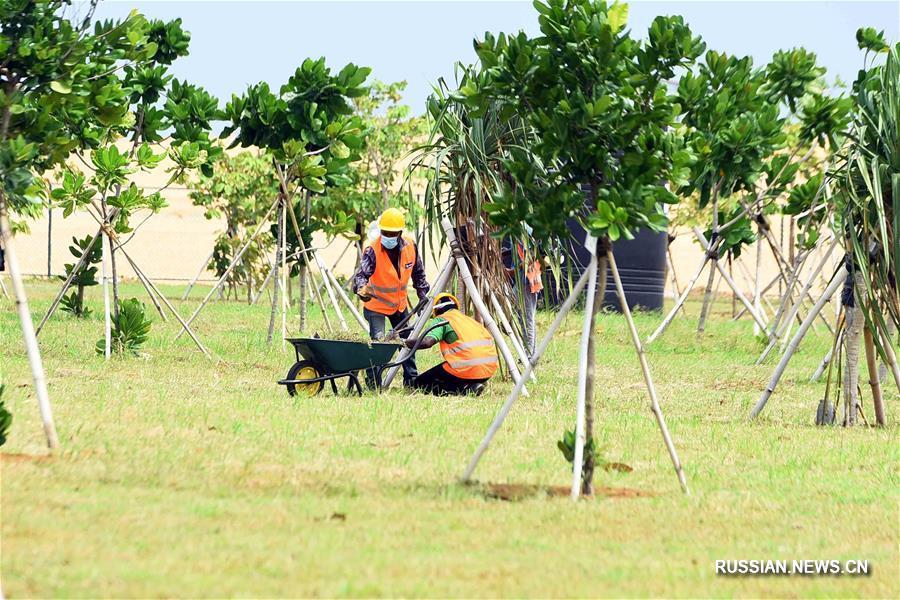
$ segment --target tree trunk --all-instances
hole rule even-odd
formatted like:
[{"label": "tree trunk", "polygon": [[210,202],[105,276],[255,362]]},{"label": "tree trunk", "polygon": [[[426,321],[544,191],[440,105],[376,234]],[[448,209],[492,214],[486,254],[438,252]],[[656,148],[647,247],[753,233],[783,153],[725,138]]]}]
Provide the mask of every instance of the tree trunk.
[{"label": "tree trunk", "polygon": [[862,336],[862,331],[865,326],[865,319],[863,314],[862,305],[865,300],[865,289],[862,274],[857,272],[854,276],[854,307],[847,307],[847,324],[844,339],[845,368],[843,379],[843,391],[845,415],[844,426],[852,426],[856,425],[859,400],[859,359]]},{"label": "tree trunk", "polygon": [[[601,312],[607,284],[608,266],[608,259],[607,254],[610,244],[608,239],[604,238],[598,241],[598,278],[592,310],[591,327],[588,342],[588,356],[586,372],[585,423],[585,439],[587,444],[593,439],[594,419],[594,382],[596,358],[595,343],[596,328],[595,324],[597,315]],[[593,495],[593,478],[595,467],[595,454],[600,448],[595,444],[593,452],[585,455],[583,468],[582,495]]]}]

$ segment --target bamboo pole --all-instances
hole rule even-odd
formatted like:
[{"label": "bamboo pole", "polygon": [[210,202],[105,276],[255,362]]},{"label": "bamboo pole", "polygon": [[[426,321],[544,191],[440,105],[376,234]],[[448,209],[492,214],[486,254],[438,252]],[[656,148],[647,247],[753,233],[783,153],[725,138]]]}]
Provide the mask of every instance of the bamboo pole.
[{"label": "bamboo pole", "polygon": [[[350,247],[355,245],[354,240],[349,240],[347,244],[342,251],[336,260],[331,264],[330,271],[334,271],[343,258],[347,251]],[[324,286],[324,283],[321,285]],[[321,286],[320,289],[321,292]]]},{"label": "bamboo pole", "polygon": [[[808,383],[813,383],[818,382],[827,367],[830,363],[834,355],[835,349],[841,345],[844,332],[844,317],[843,313],[839,313],[836,326],[837,328],[837,332],[835,336],[835,341],[833,345],[829,350],[811,377]],[[839,301],[836,305],[840,306]]]},{"label": "bamboo pole", "polygon": [[[754,279],[754,296],[753,303],[754,307],[761,316],[763,312],[761,301],[761,284],[760,280],[762,256],[762,244],[758,238],[756,241],[756,255]],[[757,322],[754,320],[754,336],[758,336],[762,330]],[[739,260],[739,266],[743,265]]]},{"label": "bamboo pole", "polygon": [[576,420],[572,483],[570,495],[573,500],[577,500],[581,492],[584,448],[586,444],[585,421],[587,390],[587,373],[590,347],[589,343],[594,321],[594,305],[596,298],[598,268],[596,251],[597,247],[597,239],[589,235],[585,244],[591,251],[591,258],[587,268],[589,277],[584,309],[585,313],[583,323],[579,349],[579,371],[576,401]]},{"label": "bamboo pole", "polygon": [[[259,225],[232,260],[228,267],[191,316],[185,322],[188,326],[193,322],[210,299],[220,287],[233,270],[249,247],[262,230],[267,223],[272,212],[278,204],[278,200],[275,200],[263,217]],[[175,338],[177,340],[184,332],[184,328]]]},{"label": "bamboo pole", "polygon": [[101,235],[103,231],[102,226],[93,237],[80,258],[67,277],[62,287],[52,302],[50,307],[36,328],[35,335],[39,335],[42,329],[45,324],[55,311],[66,292],[71,285],[75,277],[84,267],[94,246]]},{"label": "bamboo pole", "polygon": [[323,277],[328,277],[332,285],[339,298],[343,301],[345,305],[363,329],[364,331],[368,332],[368,324],[346,293],[335,277],[331,270],[326,267],[323,273]]},{"label": "bamboo pole", "polygon": [[[430,301],[416,320],[412,331],[409,336],[409,339],[418,339],[431,317],[433,302],[435,296],[446,288],[448,282],[454,271],[455,263],[452,257],[448,257],[446,262],[434,283],[431,287],[427,296]],[[400,368],[399,364],[388,369],[383,376],[382,388],[387,390]],[[411,350],[404,347],[397,361],[401,362],[412,354]]]},{"label": "bamboo pole", "polygon": [[212,259],[214,255],[214,250],[203,263],[200,269],[194,277],[190,282],[181,298],[182,302],[187,299],[192,289],[201,276],[205,271],[207,266]]},{"label": "bamboo pole", "polygon": [[105,236],[101,239],[102,259],[102,283],[104,302],[104,325],[105,336],[104,357],[108,360],[111,354],[111,329],[110,306],[109,289],[107,273],[107,263],[108,259],[107,252],[109,241]]},{"label": "bamboo pole", "polygon": [[873,401],[876,424],[882,427],[886,425],[885,411],[881,388],[876,361],[876,354],[873,335],[870,327],[864,327],[864,339],[869,382],[872,392]]},{"label": "bamboo pole", "polygon": [[879,331],[884,349],[887,356],[892,375],[899,392],[900,392],[900,366],[898,366],[898,360],[892,344],[891,336],[887,332],[880,328]]},{"label": "bamboo pole", "polygon": [[502,336],[494,319],[488,310],[474,282],[470,271],[455,235],[452,224],[448,218],[443,217],[442,224],[452,256],[456,259],[457,270],[463,280],[469,296],[483,320],[486,328],[490,331],[501,354],[508,367],[514,381],[518,381],[521,376],[512,353]]},{"label": "bamboo pole", "polygon": [[842,265],[827,288],[808,314],[789,344],[764,391],[751,412],[750,418],[755,418],[762,411],[775,389],[789,362],[812,323],[824,306],[845,281],[848,275],[846,265]]},{"label": "bamboo pole", "polygon": [[[518,355],[523,367],[528,363],[529,359],[528,355],[521,341],[520,341],[493,291],[490,291],[490,298],[492,306],[499,318],[501,327],[506,330],[514,349]],[[535,382],[536,378],[532,372],[531,380]]]},{"label": "bamboo pole", "polygon": [[680,484],[684,494],[689,495],[689,491],[682,465],[679,459],[658,401],[657,395],[646,355],[626,300],[624,290],[614,257],[612,249],[607,252],[608,260],[615,284],[617,292],[636,352],[638,356],[651,404],[651,409],[656,420]]},{"label": "bamboo pole", "polygon": [[255,295],[251,301],[251,305],[256,305],[260,297],[267,287],[272,276],[274,272],[274,263],[270,262],[269,270],[266,276],[260,286]]},{"label": "bamboo pole", "polygon": [[[804,298],[819,274],[828,262],[833,251],[837,245],[839,240],[835,238],[823,258],[817,265],[802,287],[797,301],[793,303],[791,310],[787,315],[781,324],[773,321],[772,331],[769,335],[769,342],[766,348],[757,360],[755,364],[761,364],[781,338],[787,338],[787,334],[790,330],[794,319],[797,315],[802,304],[802,299]],[[786,296],[790,295],[791,285],[785,295]],[[803,263],[797,267],[797,275]],[[795,282],[797,278],[792,278],[792,282]]]},{"label": "bamboo pole", "polygon": [[[300,269],[301,287],[300,301],[301,305],[301,331],[305,324],[306,318],[305,296],[306,284],[306,279],[308,275],[314,293],[321,310],[329,332],[334,330],[329,318],[327,308],[321,295],[319,286],[311,269],[305,268],[308,264],[311,253],[321,269],[321,263],[315,250],[307,249],[304,241],[301,232],[292,202],[288,202],[288,214],[299,245],[304,267]],[[322,272],[322,287],[325,287],[334,303],[333,295],[326,280],[326,275]],[[349,330],[336,303],[335,307],[344,330]],[[286,189],[286,184],[279,168],[279,176],[282,183],[282,189]]]},{"label": "bamboo pole", "polygon": [[271,345],[274,338],[274,331],[276,314],[279,307],[279,299],[284,292],[280,273],[283,272],[281,266],[283,259],[283,250],[280,239],[284,226],[282,218],[284,214],[282,210],[283,204],[283,195],[279,195],[278,206],[278,211],[276,221],[276,249],[275,262],[274,287],[267,330],[266,341],[267,345]]},{"label": "bamboo pole", "polygon": [[522,378],[518,381],[495,417],[468,464],[460,479],[464,483],[470,481],[476,467],[511,410],[512,406],[524,391],[525,380],[536,367],[565,318],[575,305],[588,282],[589,275],[586,269],[581,275],[568,297],[559,310],[553,322],[539,343],[534,354],[526,366]]},{"label": "bamboo pole", "polygon": [[341,328],[345,331],[349,331],[349,328],[338,303],[335,293],[327,276],[324,272],[322,263],[317,253],[313,252],[313,255],[317,265],[322,273],[322,279],[328,296],[333,307],[337,314]]},{"label": "bamboo pole", "polygon": [[145,286],[148,286],[148,292],[157,294],[176,319],[194,342],[207,358],[213,358],[207,350],[168,300],[142,271],[131,257],[127,254],[122,246],[118,247],[140,279],[141,278],[146,281]]},{"label": "bamboo pole", "polygon": [[681,296],[677,301],[675,305],[655,331],[647,338],[645,344],[649,345],[657,338],[661,335],[670,324],[686,300],[710,259],[709,255],[705,255],[704,259],[696,273],[689,283]]},{"label": "bamboo pole", "polygon": [[[667,247],[667,256],[666,258],[669,270],[670,270],[672,277],[674,293],[674,298],[679,298],[682,294],[675,269],[670,243]],[[686,314],[684,307],[682,304],[681,309],[682,314]]]},{"label": "bamboo pole", "polygon": [[289,201],[287,197],[282,199],[281,215],[279,233],[281,248],[281,327],[282,351],[286,350],[287,327],[288,297],[287,292],[288,270],[286,261],[287,249],[286,239],[287,219],[287,205]]},{"label": "bamboo pole", "polygon": [[1,291],[4,297],[4,298],[9,299],[9,294],[4,283],[3,282],[2,276],[0,276],[0,293]]},{"label": "bamboo pole", "polygon": [[55,426],[40,353],[19,265],[13,241],[7,210],[6,199],[0,189],[0,234],[14,294],[16,307],[33,381],[47,444],[51,451],[59,448],[59,442]]}]

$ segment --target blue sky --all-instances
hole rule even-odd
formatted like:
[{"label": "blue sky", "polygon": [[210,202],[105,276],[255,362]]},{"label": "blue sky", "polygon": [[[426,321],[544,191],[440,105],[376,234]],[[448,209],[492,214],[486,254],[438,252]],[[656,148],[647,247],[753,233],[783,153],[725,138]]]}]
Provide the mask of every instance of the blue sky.
[{"label": "blue sky", "polygon": [[[180,17],[192,35],[191,54],[173,65],[175,75],[201,85],[225,101],[234,93],[241,93],[248,84],[265,81],[276,87],[283,83],[304,58],[325,56],[329,65],[337,69],[349,62],[373,67],[373,76],[385,81],[408,80],[406,101],[416,113],[422,112],[433,82],[443,76],[451,80],[455,61],[474,62],[472,40],[487,31],[537,32],[537,18],[529,0],[483,1],[254,1],[154,1],[102,0],[97,14],[102,18],[121,17],[134,7],[150,17],[169,19]],[[885,30],[888,39],[895,42],[900,38],[900,1],[848,2],[704,1],[631,1],[629,27],[642,37],[653,17],[660,14],[681,14],[710,47],[733,54],[751,55],[757,63],[767,62],[775,50],[802,46],[816,53],[832,79],[835,74],[850,83],[863,62],[853,37],[858,26],[871,26]]]}]

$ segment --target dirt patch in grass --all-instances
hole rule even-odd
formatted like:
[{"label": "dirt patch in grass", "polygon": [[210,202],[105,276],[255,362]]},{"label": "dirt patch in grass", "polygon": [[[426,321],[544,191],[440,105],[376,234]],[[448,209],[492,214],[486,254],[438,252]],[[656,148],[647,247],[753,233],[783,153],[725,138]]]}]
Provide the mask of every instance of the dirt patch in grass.
[{"label": "dirt patch in grass", "polygon": [[52,456],[48,455],[35,455],[20,453],[0,453],[0,464],[20,463],[43,462],[51,460]]},{"label": "dirt patch in grass", "polygon": [[[568,497],[570,493],[570,488],[566,486],[545,486],[529,484],[492,484],[488,483],[479,486],[480,491],[489,498],[515,502],[540,495],[544,495],[548,497]],[[657,495],[655,492],[624,487],[594,486],[594,497],[623,498],[653,497]]]}]

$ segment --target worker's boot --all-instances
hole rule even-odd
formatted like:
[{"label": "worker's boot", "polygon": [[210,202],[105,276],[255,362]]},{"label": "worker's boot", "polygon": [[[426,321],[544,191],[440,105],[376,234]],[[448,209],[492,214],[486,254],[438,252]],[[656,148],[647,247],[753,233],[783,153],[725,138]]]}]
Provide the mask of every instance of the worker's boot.
[{"label": "worker's boot", "polygon": [[478,383],[472,384],[468,386],[468,394],[475,396],[480,396],[483,392],[486,386],[485,383]]}]

